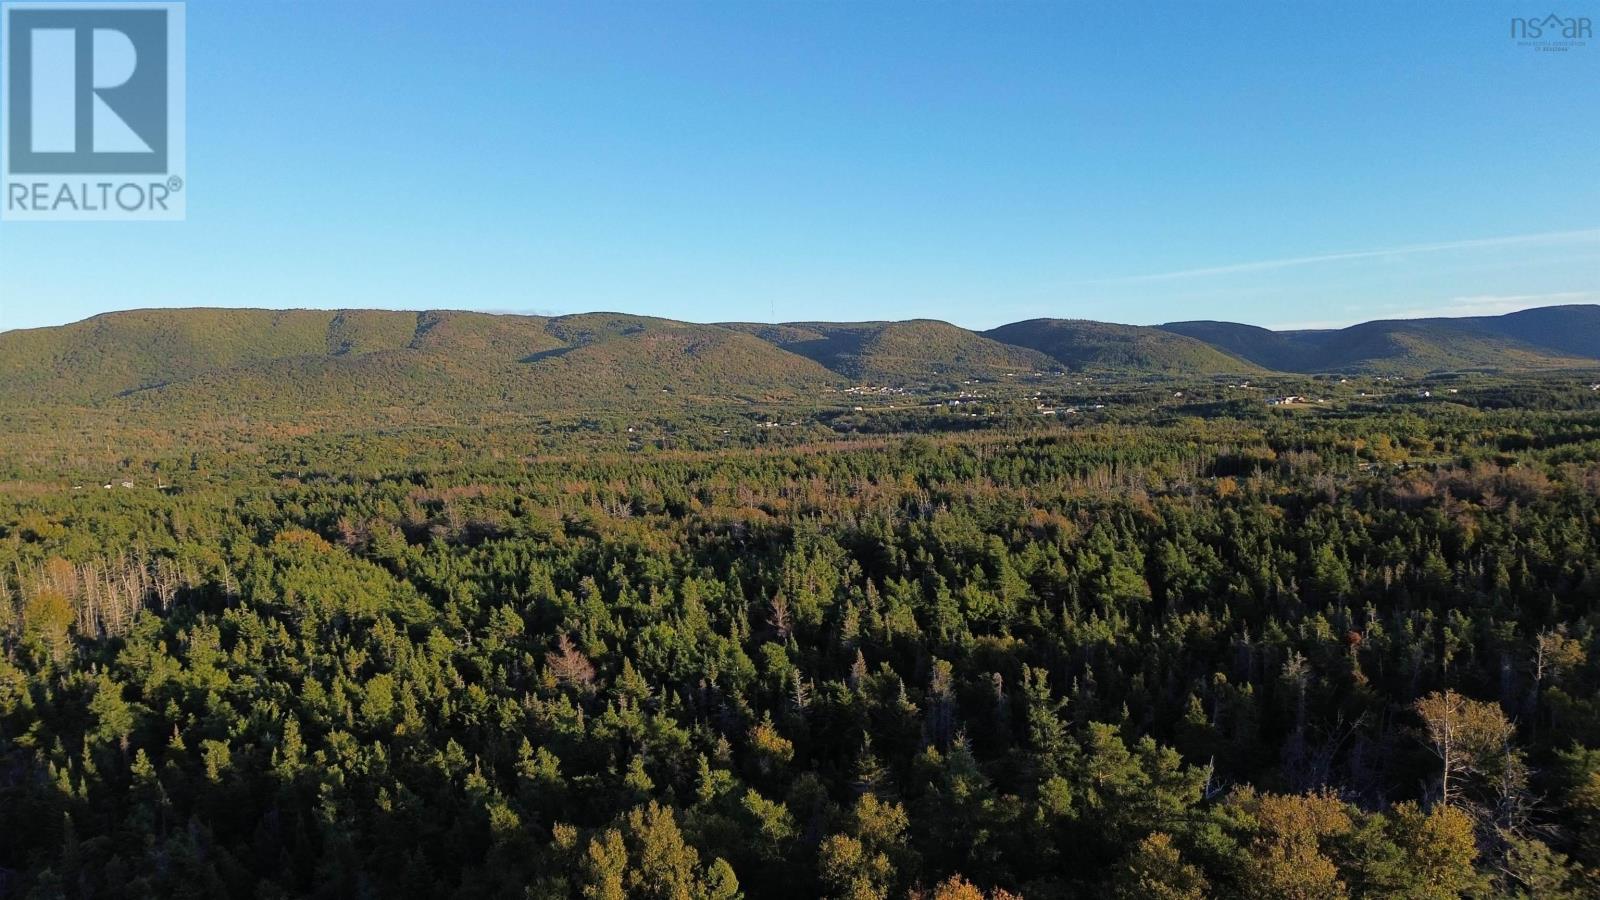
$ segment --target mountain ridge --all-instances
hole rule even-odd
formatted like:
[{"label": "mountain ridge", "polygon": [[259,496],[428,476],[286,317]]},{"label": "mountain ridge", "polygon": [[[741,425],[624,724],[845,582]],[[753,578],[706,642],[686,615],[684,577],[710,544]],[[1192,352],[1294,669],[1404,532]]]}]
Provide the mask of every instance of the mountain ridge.
[{"label": "mountain ridge", "polygon": [[1193,338],[1153,328],[1073,319],[1040,318],[1003,325],[981,333],[996,340],[1037,349],[1073,371],[1130,371],[1169,374],[1246,373],[1263,370],[1256,364]]},{"label": "mountain ridge", "polygon": [[1076,319],[1030,319],[979,332],[937,320],[701,324],[611,311],[548,316],[437,310],[424,311],[196,308],[113,311],[63,326],[0,332],[0,378],[12,386],[11,403],[93,405],[128,397],[141,406],[174,397],[268,400],[286,407],[355,395],[385,406],[425,403],[444,397],[463,403],[498,403],[519,407],[559,400],[577,404],[666,394],[747,399],[826,391],[854,383],[902,385],[993,379],[1044,371],[1098,371],[1143,375],[1218,375],[1260,372],[1405,374],[1460,370],[1532,371],[1600,366],[1600,305],[1571,305],[1530,309],[1499,316],[1377,320],[1340,329],[1276,331],[1230,322],[1200,320],[1138,327]]},{"label": "mountain ridge", "polygon": [[852,323],[808,322],[783,323],[772,326],[748,323],[722,323],[724,327],[749,333],[775,345],[806,357],[846,377],[877,382],[899,382],[945,378],[983,378],[1055,368],[1055,362],[1047,355],[1023,346],[992,340],[984,333],[970,331],[940,320],[917,319]]},{"label": "mountain ridge", "polygon": [[1593,366],[1600,357],[1600,305],[1564,305],[1528,309],[1495,316],[1448,317],[1372,320],[1337,329],[1275,331],[1236,323],[1204,320],[1156,325],[1162,331],[1194,338],[1272,370],[1305,373],[1325,372],[1403,374],[1453,369],[1487,369],[1528,370]]}]

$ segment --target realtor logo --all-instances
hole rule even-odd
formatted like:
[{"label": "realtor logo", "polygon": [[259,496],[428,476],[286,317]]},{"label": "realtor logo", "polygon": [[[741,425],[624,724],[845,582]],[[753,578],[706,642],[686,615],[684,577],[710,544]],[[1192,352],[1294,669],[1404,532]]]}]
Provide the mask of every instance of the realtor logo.
[{"label": "realtor logo", "polygon": [[1566,17],[1552,13],[1543,17],[1519,17],[1510,19],[1510,37],[1518,42],[1518,46],[1527,47],[1543,52],[1565,52],[1586,46],[1588,40],[1593,39],[1593,23],[1589,17]]},{"label": "realtor logo", "polygon": [[177,2],[103,4],[50,2],[0,3],[0,180],[4,180],[0,216],[9,220],[180,220],[185,216],[184,91],[184,5]]}]

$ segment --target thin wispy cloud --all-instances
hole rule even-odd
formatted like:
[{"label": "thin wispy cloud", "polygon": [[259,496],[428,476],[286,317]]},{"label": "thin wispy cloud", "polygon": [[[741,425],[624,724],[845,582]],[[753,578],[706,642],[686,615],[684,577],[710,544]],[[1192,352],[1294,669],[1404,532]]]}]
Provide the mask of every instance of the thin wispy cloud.
[{"label": "thin wispy cloud", "polygon": [[1158,273],[1116,277],[1089,281],[1084,284],[1118,284],[1154,282],[1283,269],[1331,262],[1364,259],[1393,258],[1447,251],[1496,247],[1600,242],[1600,228],[1407,245],[1385,248],[1329,253],[1231,264]]}]

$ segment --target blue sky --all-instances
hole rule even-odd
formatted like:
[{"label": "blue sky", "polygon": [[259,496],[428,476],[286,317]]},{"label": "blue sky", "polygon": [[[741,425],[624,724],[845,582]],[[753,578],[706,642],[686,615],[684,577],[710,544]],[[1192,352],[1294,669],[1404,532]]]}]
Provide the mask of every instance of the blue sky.
[{"label": "blue sky", "polygon": [[[1153,3],[1117,6],[1078,3],[783,0],[528,3],[191,1],[188,6],[188,220],[183,223],[0,223],[0,329],[59,324],[111,309],[147,306],[463,308],[548,313],[609,309],[703,321],[938,317],[974,328],[1045,315],[1145,324],[1202,317],[1313,328],[1389,316],[1486,313],[1600,297],[1600,41],[1565,53],[1537,53],[1509,39],[1509,18],[1549,11],[1522,3]],[[1600,3],[1560,3],[1556,11],[1600,18]]]}]

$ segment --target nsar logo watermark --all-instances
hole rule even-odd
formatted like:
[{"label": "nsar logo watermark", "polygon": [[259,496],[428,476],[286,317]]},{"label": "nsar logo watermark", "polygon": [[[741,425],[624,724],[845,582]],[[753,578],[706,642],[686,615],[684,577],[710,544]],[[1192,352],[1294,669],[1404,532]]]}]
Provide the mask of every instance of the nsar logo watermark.
[{"label": "nsar logo watermark", "polygon": [[184,4],[179,2],[116,3],[0,2],[0,211],[6,220],[181,220],[186,213]]},{"label": "nsar logo watermark", "polygon": [[1562,52],[1586,46],[1588,41],[1593,38],[1592,20],[1587,17],[1567,17],[1552,13],[1544,17],[1512,18],[1510,22],[1510,36],[1520,46],[1544,52]]}]

